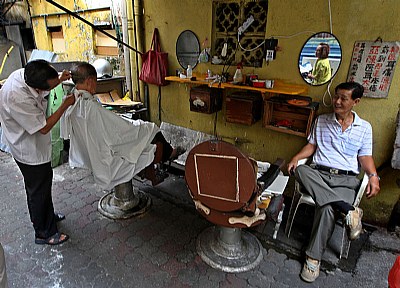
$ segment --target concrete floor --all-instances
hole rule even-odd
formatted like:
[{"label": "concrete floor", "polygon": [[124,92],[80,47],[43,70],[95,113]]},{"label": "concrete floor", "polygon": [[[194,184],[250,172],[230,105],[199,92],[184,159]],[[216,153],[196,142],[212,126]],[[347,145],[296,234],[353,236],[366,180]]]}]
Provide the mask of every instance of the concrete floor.
[{"label": "concrete floor", "polygon": [[197,255],[196,240],[201,231],[211,226],[196,210],[187,192],[184,179],[176,173],[155,188],[137,178],[133,183],[152,198],[152,207],[147,213],[139,217],[123,220],[112,220],[101,215],[97,210],[98,201],[105,192],[95,185],[89,170],[71,169],[66,163],[54,169],[53,197],[56,210],[66,214],[66,220],[59,223],[59,230],[70,235],[70,240],[59,246],[42,246],[34,244],[34,233],[29,219],[22,177],[11,157],[7,154],[0,152],[0,241],[5,249],[9,287],[196,287],[375,287],[387,287],[387,274],[400,251],[400,240],[379,227],[369,227],[361,239],[354,241],[349,259],[338,261],[335,249],[329,249],[324,258],[320,277],[313,284],[306,284],[299,277],[303,259],[303,250],[309,228],[308,224],[311,211],[302,208],[298,224],[289,240],[284,234],[283,224],[276,240],[272,239],[272,231],[269,223],[247,231],[257,236],[263,246],[263,258],[260,264],[251,271],[240,273],[226,273],[210,267]]}]

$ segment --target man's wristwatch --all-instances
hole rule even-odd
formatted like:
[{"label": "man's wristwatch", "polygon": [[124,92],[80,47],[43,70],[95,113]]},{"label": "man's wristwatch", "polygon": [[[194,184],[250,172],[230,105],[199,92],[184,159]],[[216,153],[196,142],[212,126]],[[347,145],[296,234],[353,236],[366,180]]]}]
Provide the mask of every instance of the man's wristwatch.
[{"label": "man's wristwatch", "polygon": [[370,173],[372,174],[368,174],[369,179],[370,178],[373,177],[377,177],[380,182],[380,177],[375,173]]}]

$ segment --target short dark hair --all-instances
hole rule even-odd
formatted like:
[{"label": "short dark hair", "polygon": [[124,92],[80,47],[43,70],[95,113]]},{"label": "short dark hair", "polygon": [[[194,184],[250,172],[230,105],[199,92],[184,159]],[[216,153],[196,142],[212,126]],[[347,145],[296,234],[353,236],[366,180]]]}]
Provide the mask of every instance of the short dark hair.
[{"label": "short dark hair", "polygon": [[77,62],[72,66],[71,71],[72,80],[75,84],[79,84],[84,82],[87,79],[93,77],[97,79],[97,74],[96,70],[93,65],[90,64],[86,62]]},{"label": "short dark hair", "polygon": [[326,43],[320,43],[319,46],[321,46],[321,52],[320,57],[321,59],[325,59],[328,58],[330,50],[330,46]]},{"label": "short dark hair", "polygon": [[351,96],[353,100],[355,100],[362,97],[364,92],[364,89],[362,85],[356,82],[345,82],[336,86],[335,91],[336,93],[339,89],[346,90],[350,90],[352,91],[352,95]]},{"label": "short dark hair", "polygon": [[29,86],[33,88],[42,90],[46,90],[50,88],[48,81],[52,79],[58,78],[58,72],[52,67],[48,61],[40,59],[41,60],[33,60],[27,63],[24,70],[24,75],[25,83]]}]

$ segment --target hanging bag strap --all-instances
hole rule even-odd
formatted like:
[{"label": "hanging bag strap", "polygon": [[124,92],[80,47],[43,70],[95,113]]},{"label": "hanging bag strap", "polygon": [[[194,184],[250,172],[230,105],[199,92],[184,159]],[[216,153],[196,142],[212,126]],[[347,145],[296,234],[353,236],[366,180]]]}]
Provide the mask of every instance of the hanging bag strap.
[{"label": "hanging bag strap", "polygon": [[[161,48],[160,44],[159,33],[158,28],[155,28],[153,33],[153,37],[154,45],[153,50],[157,52],[161,52]],[[153,46],[153,41],[152,44]]]},{"label": "hanging bag strap", "polygon": [[159,33],[157,33],[158,31],[156,27],[153,32],[151,46],[150,45],[150,50],[156,50],[153,48],[157,48],[157,43],[158,43],[157,39],[158,40],[156,35]]}]

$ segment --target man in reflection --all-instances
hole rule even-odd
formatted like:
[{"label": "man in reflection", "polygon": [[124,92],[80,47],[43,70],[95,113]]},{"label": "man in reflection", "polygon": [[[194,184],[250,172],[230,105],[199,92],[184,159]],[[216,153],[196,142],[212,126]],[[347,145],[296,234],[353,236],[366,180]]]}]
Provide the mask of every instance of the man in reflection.
[{"label": "man in reflection", "polygon": [[329,45],[326,43],[320,43],[317,47],[315,53],[317,59],[315,63],[314,67],[311,73],[308,74],[308,78],[312,79],[312,84],[315,85],[321,85],[327,82],[331,79],[332,73],[331,67],[330,64],[328,57],[330,49]]},{"label": "man in reflection", "polygon": [[[367,199],[377,195],[380,189],[379,180],[372,155],[372,129],[370,123],[360,118],[352,109],[360,102],[364,89],[360,84],[353,82],[346,82],[338,85],[335,89],[335,94],[333,98],[333,105],[334,113],[320,115],[316,120],[313,128],[308,138],[308,142],[291,160],[288,164],[288,173],[294,174],[305,190],[313,199],[316,205],[314,219],[309,244],[306,251],[306,259],[300,277],[307,282],[313,282],[319,275],[321,258],[333,233],[337,213],[344,215],[344,221],[350,241],[356,239],[362,231],[361,219],[363,214],[361,209],[352,205],[356,196],[355,190],[360,186],[360,181],[357,176],[362,168],[369,177],[366,193]],[[311,165],[297,165],[298,161],[313,156]]]}]

